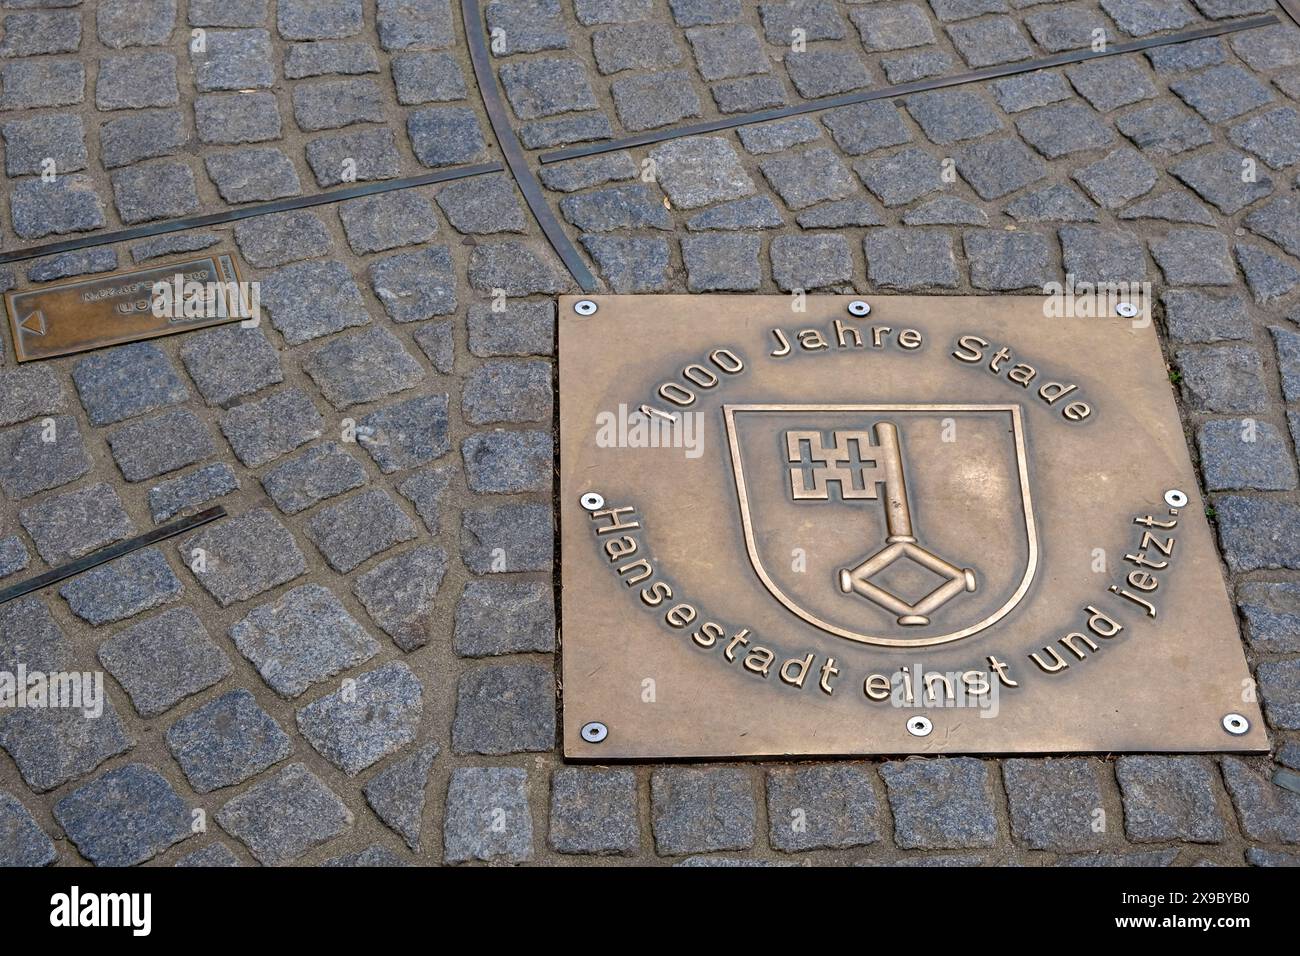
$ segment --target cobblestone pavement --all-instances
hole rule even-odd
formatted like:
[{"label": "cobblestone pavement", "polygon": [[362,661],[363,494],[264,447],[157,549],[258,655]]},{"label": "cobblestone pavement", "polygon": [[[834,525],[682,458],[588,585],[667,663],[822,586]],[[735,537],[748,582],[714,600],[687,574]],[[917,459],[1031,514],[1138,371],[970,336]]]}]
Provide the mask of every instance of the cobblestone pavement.
[{"label": "cobblestone pavement", "polygon": [[[0,573],[7,584],[217,502],[231,517],[0,608],[0,670],[105,670],[108,704],[99,719],[27,708],[0,716],[0,863],[199,865],[511,862],[1295,865],[1300,858],[1300,514],[1295,449],[1300,437],[1300,217],[1294,189],[1300,154],[1300,29],[1286,25],[543,167],[547,200],[613,292],[1035,292],[1048,280],[1151,280],[1172,369],[1276,746],[1271,757],[1126,756],[1115,759],[954,759],[610,768],[563,766],[556,749],[556,634],[552,566],[553,294],[573,289],[507,175],[490,175],[20,263],[2,277],[10,289],[214,250],[236,254],[245,278],[261,281],[268,321],[259,329],[224,327],[40,363],[0,366]],[[423,0],[0,0],[0,134],[4,149],[3,248],[316,191],[345,181],[385,179],[501,157],[471,73],[458,4]],[[1270,0],[933,1],[489,0],[497,76],[534,169],[537,150],[1078,48],[1103,33],[1111,43],[1277,9]],[[1257,422],[1258,441],[1239,441],[1244,418]]]}]

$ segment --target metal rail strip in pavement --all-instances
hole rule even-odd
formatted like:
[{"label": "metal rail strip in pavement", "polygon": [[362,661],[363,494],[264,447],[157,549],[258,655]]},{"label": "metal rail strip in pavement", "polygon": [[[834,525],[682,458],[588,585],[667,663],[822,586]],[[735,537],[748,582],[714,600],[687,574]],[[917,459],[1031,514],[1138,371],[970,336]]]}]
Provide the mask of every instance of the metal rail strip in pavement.
[{"label": "metal rail strip in pavement", "polygon": [[193,515],[159,527],[149,532],[101,549],[72,562],[53,569],[0,591],[0,605],[124,556],[135,551],[189,531],[227,515],[224,506],[216,506]]},{"label": "metal rail strip in pavement", "polygon": [[[851,105],[966,84],[1054,67],[1244,31],[1281,23],[1276,14],[1262,16],[1184,32],[1107,46],[1103,51],[1081,50],[1058,54],[1036,60],[990,67],[955,75],[911,82],[878,89],[811,100],[791,106],[760,111],[582,146],[577,146],[542,154],[538,158],[540,163],[549,164],[678,138],[723,130]],[[1284,9],[1289,4],[1300,14],[1300,0],[1284,0]]]},{"label": "metal rail strip in pavement", "polygon": [[479,93],[499,146],[511,173],[537,223],[568,271],[584,292],[592,293],[600,290],[601,286],[549,207],[542,189],[529,166],[522,147],[511,124],[508,112],[498,90],[485,35],[485,26],[477,0],[460,0],[465,35]]},{"label": "metal rail strip in pavement", "polygon": [[405,178],[378,181],[331,191],[241,206],[215,213],[164,221],[13,250],[0,254],[0,265],[70,251],[104,245],[126,240],[149,237],[237,221],[260,216],[333,203],[374,194],[450,181],[500,171],[504,168],[500,162],[490,162],[476,165],[441,170]]}]

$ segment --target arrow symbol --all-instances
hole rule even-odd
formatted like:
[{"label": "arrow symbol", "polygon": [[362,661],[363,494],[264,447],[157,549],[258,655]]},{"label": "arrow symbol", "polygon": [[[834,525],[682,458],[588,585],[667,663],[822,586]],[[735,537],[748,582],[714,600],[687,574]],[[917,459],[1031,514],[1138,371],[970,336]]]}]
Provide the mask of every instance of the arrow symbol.
[{"label": "arrow symbol", "polygon": [[25,317],[20,324],[20,328],[27,332],[37,335],[44,336],[47,332],[45,318],[42,311],[36,310]]}]

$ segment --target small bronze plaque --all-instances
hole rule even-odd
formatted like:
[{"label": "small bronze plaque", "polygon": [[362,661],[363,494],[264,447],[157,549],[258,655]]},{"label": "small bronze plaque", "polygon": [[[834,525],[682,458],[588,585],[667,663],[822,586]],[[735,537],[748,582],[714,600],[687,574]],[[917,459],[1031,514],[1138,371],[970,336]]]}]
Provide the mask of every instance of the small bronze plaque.
[{"label": "small bronze plaque", "polygon": [[[239,277],[231,255],[221,255],[7,294],[5,298],[15,354],[19,362],[43,359],[200,328],[245,318],[250,308],[250,296],[235,298]],[[180,293],[156,304],[154,287],[159,282]]]},{"label": "small bronze plaque", "polygon": [[1060,318],[1038,297],[945,297],[807,298],[776,296],[610,296],[560,299],[560,353],[563,709],[565,755],[590,760],[926,753],[1261,751],[1269,744],[1156,335],[1148,317]]}]

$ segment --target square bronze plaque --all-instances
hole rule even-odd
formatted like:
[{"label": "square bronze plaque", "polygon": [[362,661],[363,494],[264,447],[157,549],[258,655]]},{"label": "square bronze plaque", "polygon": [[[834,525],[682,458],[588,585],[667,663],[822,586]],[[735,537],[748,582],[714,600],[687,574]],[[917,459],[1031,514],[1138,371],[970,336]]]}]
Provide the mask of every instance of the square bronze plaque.
[{"label": "square bronze plaque", "polygon": [[927,753],[1261,751],[1269,746],[1155,330],[1144,318],[1049,318],[1042,297],[940,297],[808,298],[802,312],[788,296],[609,296],[559,300],[563,693],[565,755],[590,760]]}]

